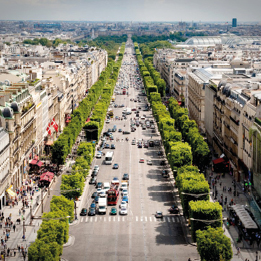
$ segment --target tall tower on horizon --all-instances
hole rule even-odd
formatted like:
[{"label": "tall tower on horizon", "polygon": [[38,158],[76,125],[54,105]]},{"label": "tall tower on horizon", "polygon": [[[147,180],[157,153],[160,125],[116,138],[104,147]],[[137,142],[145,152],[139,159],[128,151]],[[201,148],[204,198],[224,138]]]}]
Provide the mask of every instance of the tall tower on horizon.
[{"label": "tall tower on horizon", "polygon": [[237,18],[233,18],[232,21],[232,27],[237,27]]}]

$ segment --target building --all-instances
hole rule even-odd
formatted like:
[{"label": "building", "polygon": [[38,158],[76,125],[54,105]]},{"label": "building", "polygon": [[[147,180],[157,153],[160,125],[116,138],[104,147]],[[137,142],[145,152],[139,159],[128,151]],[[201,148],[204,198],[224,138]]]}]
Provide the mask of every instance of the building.
[{"label": "building", "polygon": [[232,21],[232,25],[233,29],[235,27],[237,27],[237,18],[233,18]]}]

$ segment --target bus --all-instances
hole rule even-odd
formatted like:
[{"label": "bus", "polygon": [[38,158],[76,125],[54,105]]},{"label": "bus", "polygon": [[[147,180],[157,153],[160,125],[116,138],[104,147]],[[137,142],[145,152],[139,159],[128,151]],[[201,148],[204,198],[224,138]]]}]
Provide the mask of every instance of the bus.
[{"label": "bus", "polygon": [[106,153],[105,158],[105,164],[107,165],[111,165],[113,160],[114,153],[111,151],[110,151]]}]

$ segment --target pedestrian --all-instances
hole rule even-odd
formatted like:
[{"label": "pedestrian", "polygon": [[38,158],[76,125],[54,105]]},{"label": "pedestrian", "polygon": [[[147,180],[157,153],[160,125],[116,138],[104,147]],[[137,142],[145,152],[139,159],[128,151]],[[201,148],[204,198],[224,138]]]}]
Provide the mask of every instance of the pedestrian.
[{"label": "pedestrian", "polygon": [[8,247],[7,252],[7,256],[11,255],[10,254],[10,249]]},{"label": "pedestrian", "polygon": [[13,227],[14,233],[16,229],[16,225],[14,223]]},{"label": "pedestrian", "polygon": [[21,214],[21,210],[19,208],[19,217]]},{"label": "pedestrian", "polygon": [[20,245],[17,245],[18,252],[20,252]]},{"label": "pedestrian", "polygon": [[235,255],[239,255],[240,253],[240,249],[241,248],[237,247],[237,254]]}]

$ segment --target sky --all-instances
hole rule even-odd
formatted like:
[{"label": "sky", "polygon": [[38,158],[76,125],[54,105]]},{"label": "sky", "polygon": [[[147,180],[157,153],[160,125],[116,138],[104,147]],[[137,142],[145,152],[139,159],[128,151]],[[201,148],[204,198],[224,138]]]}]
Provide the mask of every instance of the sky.
[{"label": "sky", "polygon": [[260,22],[261,0],[0,0],[1,13],[0,20],[50,20],[83,21],[171,21],[192,21],[196,22],[217,21],[231,22],[232,18],[237,18],[239,22]]}]

